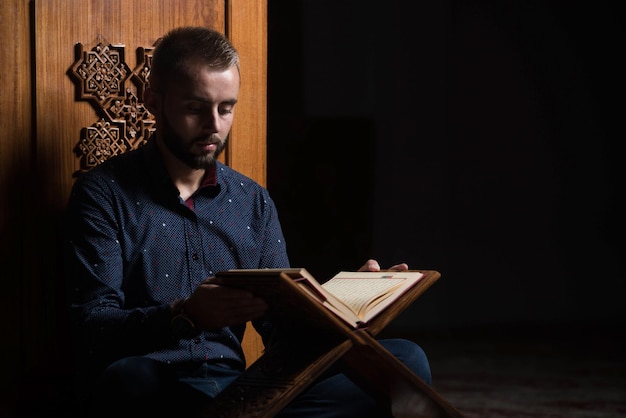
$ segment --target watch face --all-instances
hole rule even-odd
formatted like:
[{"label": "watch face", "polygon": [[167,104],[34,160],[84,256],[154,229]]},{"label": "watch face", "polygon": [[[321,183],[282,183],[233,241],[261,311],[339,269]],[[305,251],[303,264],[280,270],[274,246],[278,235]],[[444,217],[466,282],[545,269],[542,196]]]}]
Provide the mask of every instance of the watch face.
[{"label": "watch face", "polygon": [[197,335],[198,333],[192,321],[188,317],[183,314],[178,314],[173,318],[171,322],[172,334],[177,338],[191,338]]}]

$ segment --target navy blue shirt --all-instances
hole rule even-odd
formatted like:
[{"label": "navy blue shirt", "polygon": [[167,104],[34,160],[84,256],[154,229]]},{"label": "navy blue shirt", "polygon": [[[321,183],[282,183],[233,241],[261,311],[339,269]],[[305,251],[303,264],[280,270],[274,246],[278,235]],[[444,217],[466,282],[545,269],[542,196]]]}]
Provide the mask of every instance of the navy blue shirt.
[{"label": "navy blue shirt", "polygon": [[[168,363],[225,362],[243,368],[245,364],[241,344],[245,325],[203,332],[196,338],[178,340],[172,336],[170,325],[171,313],[169,306],[176,300],[190,296],[200,282],[219,271],[236,268],[280,268],[289,266],[285,243],[275,206],[266,189],[249,178],[218,162],[209,182],[194,194],[193,205],[186,204],[170,179],[153,140],[141,148],[110,159],[76,179],[69,201],[67,213],[67,274],[71,289],[71,310],[88,364],[98,368],[124,356],[143,355]],[[269,323],[259,324],[258,331],[262,334],[269,332]]]}]

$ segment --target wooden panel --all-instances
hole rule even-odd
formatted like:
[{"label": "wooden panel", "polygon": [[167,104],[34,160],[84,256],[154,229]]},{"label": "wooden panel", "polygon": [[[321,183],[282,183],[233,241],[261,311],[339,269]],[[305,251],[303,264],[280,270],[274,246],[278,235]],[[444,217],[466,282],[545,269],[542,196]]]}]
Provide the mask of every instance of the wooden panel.
[{"label": "wooden panel", "polygon": [[267,0],[229,0],[227,16],[227,34],[237,49],[241,57],[242,91],[236,110],[237,114],[234,122],[226,156],[226,163],[254,179],[262,185],[266,186],[266,158],[267,102]]},{"label": "wooden panel", "polygon": [[9,361],[4,361],[0,381],[0,416],[5,416],[5,401],[15,396],[7,389],[17,381],[19,371],[22,348],[20,320],[23,307],[20,298],[27,297],[23,289],[22,257],[26,257],[25,262],[32,262],[31,255],[25,254],[22,248],[24,233],[23,229],[28,223],[26,218],[24,197],[30,190],[30,157],[32,129],[30,52],[29,19],[28,0],[3,0],[0,5],[0,180],[0,291],[2,298],[0,305],[0,317],[5,319],[5,326],[0,347],[0,357]]},{"label": "wooden panel", "polygon": [[[228,0],[226,33],[239,52],[242,78],[242,87],[227,150],[225,156],[226,163],[252,178],[262,185],[266,186],[266,165],[267,91],[267,0]],[[242,343],[248,366],[259,358],[264,348],[262,340],[249,323]]]}]

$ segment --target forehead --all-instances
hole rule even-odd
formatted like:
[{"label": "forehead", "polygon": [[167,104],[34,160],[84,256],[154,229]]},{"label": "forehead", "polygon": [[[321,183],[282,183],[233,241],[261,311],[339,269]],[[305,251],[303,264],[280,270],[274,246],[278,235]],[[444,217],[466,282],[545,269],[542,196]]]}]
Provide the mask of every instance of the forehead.
[{"label": "forehead", "polygon": [[175,94],[177,93],[188,93],[191,91],[198,93],[203,92],[213,95],[220,94],[218,95],[235,96],[238,94],[240,83],[239,70],[234,66],[227,69],[216,69],[204,64],[195,63],[190,65],[185,65],[185,70],[176,77],[170,81],[170,91]]},{"label": "forehead", "polygon": [[182,64],[180,68],[180,72],[182,76],[193,77],[199,74],[210,73],[218,73],[235,72],[239,75],[238,67],[234,66],[227,68],[213,66],[207,61],[200,57],[190,57]]}]

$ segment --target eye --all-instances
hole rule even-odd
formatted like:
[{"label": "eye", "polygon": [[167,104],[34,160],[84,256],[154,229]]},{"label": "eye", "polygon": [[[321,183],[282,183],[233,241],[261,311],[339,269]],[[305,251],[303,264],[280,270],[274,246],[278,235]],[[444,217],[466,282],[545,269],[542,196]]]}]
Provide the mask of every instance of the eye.
[{"label": "eye", "polygon": [[203,107],[200,103],[196,103],[192,102],[193,103],[189,103],[186,107],[187,111],[191,113],[200,113],[203,111]]},{"label": "eye", "polygon": [[219,114],[222,115],[227,115],[232,113],[235,105],[229,104],[225,105],[220,105],[218,109]]}]

